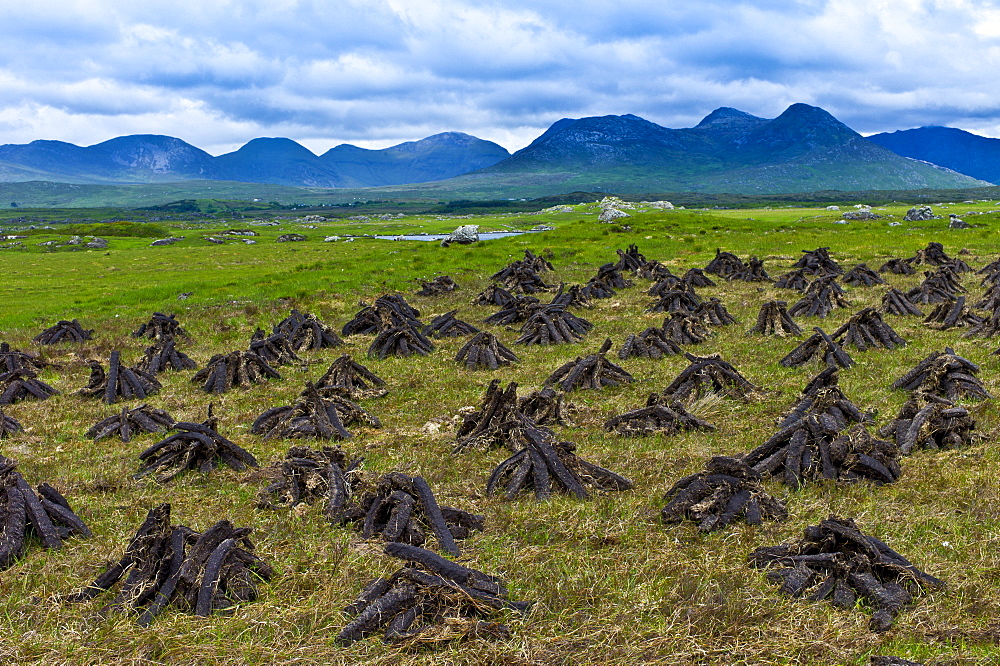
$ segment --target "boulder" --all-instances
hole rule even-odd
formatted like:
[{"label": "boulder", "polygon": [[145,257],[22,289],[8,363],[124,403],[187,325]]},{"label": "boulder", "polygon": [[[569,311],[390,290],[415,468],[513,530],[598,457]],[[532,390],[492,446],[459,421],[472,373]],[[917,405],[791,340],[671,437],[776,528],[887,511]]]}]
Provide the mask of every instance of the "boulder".
[{"label": "boulder", "polygon": [[276,240],[276,242],[300,242],[306,240],[306,236],[296,233],[289,233],[279,236]]},{"label": "boulder", "polygon": [[879,219],[883,216],[871,212],[870,208],[864,208],[854,212],[849,211],[843,214],[843,218],[846,220],[872,220]]},{"label": "boulder", "polygon": [[169,238],[155,240],[149,245],[155,247],[160,246],[166,246],[171,245],[184,239],[184,237],[167,237]]},{"label": "boulder", "polygon": [[972,226],[954,214],[950,214],[949,219],[949,229],[967,229]]},{"label": "boulder", "polygon": [[618,219],[631,217],[632,216],[617,208],[609,207],[603,209],[598,218],[599,222],[608,223]]},{"label": "boulder", "polygon": [[106,239],[95,237],[83,246],[90,249],[107,249],[109,245],[108,241]]},{"label": "boulder", "polygon": [[935,216],[930,206],[916,206],[909,209],[904,217],[904,221],[925,221],[935,219]]},{"label": "boulder", "polygon": [[446,238],[441,241],[441,247],[447,247],[453,243],[465,245],[474,243],[479,241],[479,225],[464,225],[457,228]]}]

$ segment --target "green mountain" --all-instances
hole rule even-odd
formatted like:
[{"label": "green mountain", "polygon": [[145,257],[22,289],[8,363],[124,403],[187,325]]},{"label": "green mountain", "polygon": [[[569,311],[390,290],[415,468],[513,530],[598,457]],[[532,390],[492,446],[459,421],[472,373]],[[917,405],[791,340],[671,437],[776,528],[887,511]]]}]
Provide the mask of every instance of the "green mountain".
[{"label": "green mountain", "polygon": [[946,127],[932,126],[872,135],[867,139],[902,156],[925,161],[945,167],[966,175],[1000,185],[1000,139],[979,136],[960,129]]},{"label": "green mountain", "polygon": [[973,187],[987,184],[956,172],[901,157],[861,136],[822,109],[803,104],[794,104],[774,120],[762,119],[728,107],[715,110],[694,128],[668,129],[632,115],[560,120],[531,144],[496,165],[453,180],[457,185],[475,178],[500,181],[510,188],[518,181],[529,184],[544,176],[549,178],[544,188],[550,191],[595,190],[624,193],[683,191],[751,193],[802,192],[825,190],[894,190]]}]

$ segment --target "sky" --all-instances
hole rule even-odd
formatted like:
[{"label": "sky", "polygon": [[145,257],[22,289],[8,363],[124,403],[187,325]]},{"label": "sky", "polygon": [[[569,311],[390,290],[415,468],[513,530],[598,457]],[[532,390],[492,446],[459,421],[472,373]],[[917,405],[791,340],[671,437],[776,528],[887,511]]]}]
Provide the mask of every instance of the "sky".
[{"label": "sky", "polygon": [[797,101],[821,107],[863,134],[929,125],[954,126],[987,136],[1000,137],[1000,2],[991,0],[572,0],[129,0],[0,0],[0,144],[51,138],[86,146],[126,134],[163,134],[180,138],[215,155],[234,150],[256,136],[287,136],[319,154],[342,142],[376,149],[446,131],[459,131],[497,142],[512,151],[522,148],[559,118],[632,113],[667,127],[691,127],[714,109],[725,105],[771,119]]}]

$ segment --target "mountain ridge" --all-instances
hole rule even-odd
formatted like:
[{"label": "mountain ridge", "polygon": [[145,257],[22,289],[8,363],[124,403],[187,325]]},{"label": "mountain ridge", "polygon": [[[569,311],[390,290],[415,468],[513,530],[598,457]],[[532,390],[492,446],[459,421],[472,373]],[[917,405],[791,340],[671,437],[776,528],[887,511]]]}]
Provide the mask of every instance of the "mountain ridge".
[{"label": "mountain ridge", "polygon": [[[253,138],[237,150],[214,157],[203,150],[174,137],[148,134],[121,136],[87,147],[59,141],[37,140],[27,144],[0,144],[0,181],[41,180],[87,184],[136,184],[208,179],[281,185],[320,187],[374,187],[440,180],[488,166],[509,156],[509,152],[495,143],[457,132],[447,132],[383,149],[371,150],[344,144],[318,156],[293,140],[280,137]],[[349,153],[353,158],[345,162],[337,156]]]},{"label": "mountain ridge", "polygon": [[770,120],[729,107],[716,108],[692,128],[669,129],[633,114],[558,119],[528,145],[512,154],[497,144],[462,133],[448,132],[374,151],[343,143],[318,156],[288,137],[258,137],[232,152],[215,157],[179,139],[158,135],[131,135],[84,147],[53,140],[0,146],[0,180],[24,179],[90,183],[156,183],[195,180],[212,180],[316,188],[372,188],[408,185],[428,192],[483,193],[504,197],[548,195],[571,191],[601,191],[625,193],[660,191],[756,193],[967,188],[988,184],[949,169],[902,156],[862,136],[820,107],[797,102]]},{"label": "mountain ridge", "polygon": [[956,128],[936,126],[927,126],[918,128],[875,134],[867,139],[902,156],[937,164],[991,183],[1000,183],[1000,139],[984,137]]}]

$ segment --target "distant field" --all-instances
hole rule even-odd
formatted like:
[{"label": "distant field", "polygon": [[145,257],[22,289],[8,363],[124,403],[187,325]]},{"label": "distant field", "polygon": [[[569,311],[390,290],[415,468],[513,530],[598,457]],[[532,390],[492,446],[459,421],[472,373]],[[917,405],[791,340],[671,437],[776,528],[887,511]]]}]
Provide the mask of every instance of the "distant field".
[{"label": "distant field", "polygon": [[[890,257],[908,257],[934,240],[977,269],[997,258],[999,216],[992,201],[934,206],[943,219],[900,224],[907,205],[873,209],[882,220],[836,224],[850,207],[648,211],[599,225],[596,205],[576,206],[572,212],[465,217],[413,216],[391,219],[308,221],[282,213],[274,227],[225,217],[209,222],[159,220],[165,235],[186,237],[171,247],[149,247],[152,237],[106,235],[108,249],[57,247],[73,236],[37,228],[25,240],[0,240],[0,340],[60,364],[41,375],[63,395],[4,409],[27,426],[28,433],[0,443],[32,485],[46,480],[62,490],[96,535],[91,539],[70,539],[60,552],[44,552],[38,544],[0,578],[0,659],[16,663],[106,663],[623,664],[866,664],[872,654],[891,654],[931,664],[1000,664],[1000,492],[996,402],[970,403],[985,439],[968,450],[916,454],[903,460],[904,476],[889,487],[824,483],[792,492],[772,481],[769,491],[788,500],[789,521],[756,528],[741,524],[705,537],[691,524],[666,527],[659,521],[663,493],[680,477],[702,469],[709,456],[744,453],[762,442],[819,366],[787,370],[776,362],[802,340],[745,336],[763,301],[799,297],[769,284],[728,282],[697,290],[704,297],[717,296],[740,322],[687,349],[697,355],[719,353],[767,394],[749,405],[718,398],[699,401],[690,410],[718,426],[717,431],[628,440],[605,432],[601,424],[661,390],[688,364],[684,357],[619,361],[638,381],[621,387],[572,393],[578,427],[555,429],[582,457],[633,479],[636,489],[578,501],[564,496],[539,505],[527,496],[512,502],[484,496],[486,476],[508,454],[498,451],[451,454],[457,410],[478,403],[491,378],[517,382],[523,394],[539,386],[559,365],[625,336],[662,323],[664,315],[649,313],[645,279],[577,314],[595,325],[581,344],[547,347],[515,346],[516,331],[481,324],[496,309],[470,304],[495,272],[529,249],[553,262],[552,283],[584,283],[631,243],[678,274],[707,263],[718,249],[761,258],[772,278],[786,272],[804,251],[826,246],[845,269],[863,261],[875,269]],[[295,307],[340,328],[362,306],[383,293],[403,293],[425,322],[444,311],[494,332],[523,359],[520,365],[491,373],[460,370],[453,360],[464,339],[443,339],[430,357],[366,359],[370,337],[348,337],[348,346],[305,355],[308,365],[282,368],[284,380],[214,397],[199,391],[186,372],[161,375],[165,388],[147,401],[181,420],[202,421],[211,402],[223,432],[266,464],[282,457],[293,441],[263,441],[248,432],[252,420],[267,408],[289,403],[341,353],[348,353],[387,380],[389,396],[361,402],[382,420],[382,429],[356,428],[354,439],[340,443],[350,457],[361,455],[372,478],[394,469],[425,476],[442,503],[486,515],[486,530],[463,543],[463,563],[508,579],[512,598],[536,602],[528,616],[504,615],[514,637],[507,641],[468,640],[416,650],[386,646],[376,636],[343,649],[332,640],[348,620],[342,612],[368,580],[396,569],[377,541],[363,542],[352,529],[329,526],[316,506],[300,515],[255,509],[256,494],[268,483],[261,473],[187,473],[167,485],[132,478],[140,451],[157,440],[147,434],[128,444],[83,438],[91,424],[121,409],[73,395],[88,382],[87,358],[105,362],[113,349],[133,364],[148,343],[128,336],[155,311],[175,313],[192,338],[182,349],[201,365],[216,353],[245,348],[256,327],[269,330]],[[201,531],[223,516],[252,529],[257,552],[278,570],[257,601],[226,617],[197,618],[168,609],[147,630],[134,627],[133,617],[97,612],[114,594],[83,604],[65,604],[58,597],[91,581],[120,553],[151,506],[171,501],[175,521]],[[832,513],[849,516],[949,587],[921,598],[884,635],[868,632],[869,613],[785,598],[745,561],[750,550],[791,538]],[[877,411],[875,427],[894,417],[906,396],[888,386],[916,362],[946,345],[983,366],[980,376],[993,395],[1000,395],[1000,340],[963,339],[960,330],[934,331],[915,318],[886,317],[909,344],[903,350],[852,352],[858,365],[841,373],[843,391],[862,409]],[[489,231],[551,225],[555,230],[447,249],[433,242],[375,240],[370,234],[442,233],[471,222]],[[58,319],[75,319],[96,332],[90,343],[39,348],[30,339]],[[826,319],[800,318],[801,327],[833,329],[861,307],[878,305],[885,288],[847,288],[850,306]],[[451,275],[461,288],[445,297],[413,297],[417,279]],[[255,230],[252,246],[234,237],[219,246],[202,239],[231,228]],[[963,277],[972,303],[983,294],[979,276]],[[949,231],[947,213],[957,213],[975,228]],[[900,289],[917,285],[919,275],[886,277]],[[305,242],[276,243],[286,233],[303,233]],[[444,423],[440,433],[424,426],[434,418]],[[2,234],[23,233],[4,221]]]}]

